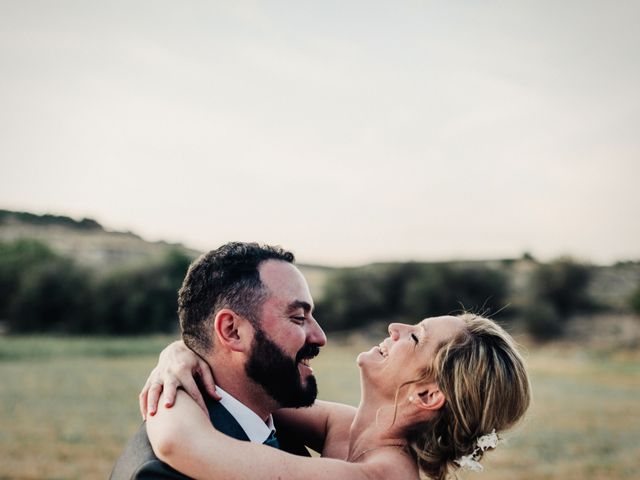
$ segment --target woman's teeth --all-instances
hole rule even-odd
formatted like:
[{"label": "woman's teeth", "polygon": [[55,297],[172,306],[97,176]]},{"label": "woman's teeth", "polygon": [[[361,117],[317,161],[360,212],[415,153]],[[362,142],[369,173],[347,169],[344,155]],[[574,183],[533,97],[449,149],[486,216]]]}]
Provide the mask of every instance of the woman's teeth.
[{"label": "woman's teeth", "polygon": [[389,357],[388,356],[388,351],[385,345],[384,344],[380,344],[379,347],[379,351],[381,355],[385,358]]}]

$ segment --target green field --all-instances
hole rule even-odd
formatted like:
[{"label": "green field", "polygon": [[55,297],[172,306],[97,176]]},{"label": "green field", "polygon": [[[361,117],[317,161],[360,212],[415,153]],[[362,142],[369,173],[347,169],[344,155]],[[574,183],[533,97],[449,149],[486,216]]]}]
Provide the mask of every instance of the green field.
[{"label": "green field", "polygon": [[[123,445],[139,424],[137,394],[161,347],[169,341],[169,337],[121,339],[78,339],[35,337],[0,337],[0,479],[27,479],[106,478]],[[557,346],[530,350],[527,355],[534,391],[534,403],[527,418],[504,445],[487,457],[485,472],[464,474],[463,478],[510,479],[640,479],[640,352],[606,353]],[[359,336],[348,339],[334,337],[314,364],[319,380],[321,398],[356,403],[359,389],[358,373],[354,362],[355,354],[367,345]]]}]

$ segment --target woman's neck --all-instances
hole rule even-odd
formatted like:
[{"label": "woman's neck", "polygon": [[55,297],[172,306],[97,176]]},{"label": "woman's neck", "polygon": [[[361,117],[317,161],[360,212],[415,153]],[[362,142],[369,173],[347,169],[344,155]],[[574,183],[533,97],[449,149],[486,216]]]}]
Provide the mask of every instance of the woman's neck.
[{"label": "woman's neck", "polygon": [[355,462],[363,458],[366,453],[386,447],[401,447],[406,445],[406,430],[400,417],[400,407],[396,407],[393,400],[379,398],[375,399],[370,397],[363,397],[351,426],[349,438],[349,451],[347,460]]}]

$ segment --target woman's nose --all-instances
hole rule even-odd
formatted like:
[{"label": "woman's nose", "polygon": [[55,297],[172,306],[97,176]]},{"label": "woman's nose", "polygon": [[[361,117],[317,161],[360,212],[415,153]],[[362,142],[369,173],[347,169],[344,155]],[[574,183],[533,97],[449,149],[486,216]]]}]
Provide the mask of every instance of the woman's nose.
[{"label": "woman's nose", "polygon": [[399,323],[391,323],[388,327],[388,331],[391,339],[395,341],[399,339],[402,331],[402,329],[406,327],[406,325]]}]

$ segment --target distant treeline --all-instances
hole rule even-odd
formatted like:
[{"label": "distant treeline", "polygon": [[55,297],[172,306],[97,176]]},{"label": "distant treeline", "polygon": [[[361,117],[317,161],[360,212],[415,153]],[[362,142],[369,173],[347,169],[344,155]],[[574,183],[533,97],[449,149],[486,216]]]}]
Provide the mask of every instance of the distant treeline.
[{"label": "distant treeline", "polygon": [[28,212],[17,212],[0,209],[0,224],[7,222],[11,218],[23,223],[41,226],[57,225],[82,230],[102,230],[103,228],[101,224],[94,220],[89,218],[84,218],[78,221],[66,216],[61,216],[49,214],[39,215]]},{"label": "distant treeline", "polygon": [[[561,335],[568,318],[577,313],[602,308],[587,294],[594,268],[568,259],[561,259],[544,265],[527,256],[529,264],[525,285],[515,289],[513,262],[502,262],[493,267],[483,264],[449,264],[399,263],[340,269],[328,274],[322,298],[317,299],[316,317],[327,331],[357,328],[376,321],[416,321],[427,316],[470,311],[491,316],[505,323],[520,322],[535,338],[546,339]],[[191,259],[177,249],[149,264],[106,272],[85,268],[54,252],[42,243],[32,240],[18,240],[11,242],[0,242],[0,318],[9,333],[55,332],[60,333],[125,335],[175,331],[177,327],[177,293]],[[630,307],[640,314],[640,286],[630,300]]]},{"label": "distant treeline", "polygon": [[427,316],[466,311],[497,313],[507,302],[509,289],[508,278],[502,271],[481,266],[467,267],[457,267],[447,264],[395,263],[337,270],[327,282],[323,299],[317,303],[318,316],[322,318],[322,324],[329,329],[344,329],[363,325],[371,321],[416,321]]},{"label": "distant treeline", "polygon": [[548,339],[561,335],[568,318],[573,314],[604,308],[589,297],[588,288],[593,272],[592,267],[567,259],[561,259],[548,264],[541,264],[526,256],[532,267],[526,279],[526,286],[519,292],[514,291],[512,261],[501,262],[498,267],[492,268],[480,263],[476,265],[451,263],[435,264],[411,263],[381,265],[339,270],[328,282],[323,300],[318,303],[318,315],[327,329],[342,329],[362,325],[373,320],[413,322],[428,316],[471,312],[491,317],[505,323],[518,322],[537,339]]},{"label": "distant treeline", "polygon": [[0,316],[10,333],[42,332],[88,334],[136,334],[174,331],[177,327],[177,293],[191,259],[179,251],[172,251],[164,257],[145,265],[108,272],[97,271],[79,266],[70,259],[57,254],[41,242],[26,239],[9,242],[0,242]]}]

